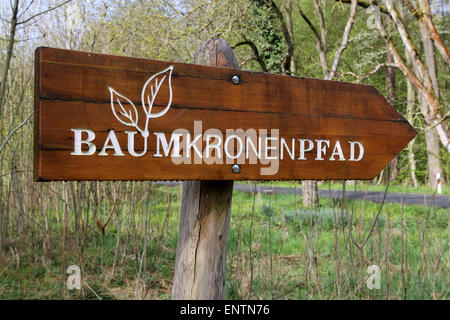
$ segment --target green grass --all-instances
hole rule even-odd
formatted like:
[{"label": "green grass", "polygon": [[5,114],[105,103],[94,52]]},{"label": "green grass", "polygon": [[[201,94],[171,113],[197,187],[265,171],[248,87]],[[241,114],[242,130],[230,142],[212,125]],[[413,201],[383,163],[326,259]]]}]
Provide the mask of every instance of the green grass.
[{"label": "green grass", "polygon": [[[374,203],[351,202],[341,211],[342,206],[328,199],[321,199],[320,208],[309,210],[301,207],[294,195],[273,195],[260,198],[261,207],[256,210],[262,213],[254,217],[259,223],[254,228],[255,263],[256,272],[267,276],[258,278],[254,290],[254,298],[273,298],[269,293],[272,286],[268,272],[267,258],[269,253],[268,234],[271,233],[271,248],[273,255],[273,274],[276,289],[274,299],[296,299],[337,298],[334,241],[334,225],[337,217],[337,239],[342,281],[341,297],[347,299],[386,298],[387,272],[383,260],[387,252],[391,255],[389,264],[394,270],[390,276],[390,298],[399,299],[403,297],[404,278],[401,271],[402,259],[401,227],[402,223],[402,207],[398,204],[386,204],[365,247],[362,251],[348,241],[348,230],[352,208],[355,212],[352,223],[355,237],[359,237],[358,226],[362,226],[361,242],[367,235],[379,206]],[[408,239],[406,249],[408,262],[409,284],[407,291],[407,299],[447,298],[449,282],[444,268],[433,275],[427,260],[420,257],[425,252],[448,263],[448,228],[448,210],[432,208],[426,212],[422,206],[403,206]],[[249,245],[249,216],[252,195],[234,192],[234,201],[246,205],[239,208],[233,207],[239,212],[232,212],[237,215],[241,212],[239,225],[235,224],[231,231],[229,248],[234,256],[239,257],[248,263],[249,253],[244,251]],[[371,263],[380,264],[382,271],[382,289],[374,293],[361,284],[366,274],[367,263],[361,263],[364,256],[370,257]],[[308,231],[313,235],[313,249],[315,257],[320,263],[317,271],[319,282],[317,290],[311,275],[307,276],[308,262]],[[243,275],[236,275],[229,288],[230,298],[245,298],[249,290],[244,288],[240,292],[232,286],[242,282]],[[427,226],[432,234],[434,243],[426,243],[421,250],[424,217],[428,215]],[[392,233],[392,245],[386,243],[386,232]],[[268,203],[274,208],[271,214],[267,214]],[[381,247],[381,255],[374,251]],[[271,222],[269,231],[269,218]]]},{"label": "green grass", "polygon": [[[319,207],[312,209],[304,208],[300,197],[295,195],[253,194],[234,191],[228,245],[227,272],[227,299],[386,299],[403,299],[407,266],[407,299],[448,299],[449,278],[448,210],[433,207],[405,206],[395,203],[385,204],[365,246],[360,249],[353,242],[362,243],[368,235],[380,205],[372,202],[352,201],[342,203],[336,200],[321,198]],[[49,226],[46,254],[43,248],[44,240],[37,229],[30,229],[21,240],[13,241],[5,248],[7,258],[0,263],[0,299],[134,299],[144,242],[145,210],[147,206],[147,188],[136,191],[136,206],[131,216],[124,197],[120,197],[120,244],[115,268],[113,273],[117,235],[117,220],[112,219],[103,236],[99,234],[91,215],[83,247],[74,230],[73,212],[69,212],[64,250],[62,246],[63,215],[59,209],[48,210],[46,219]],[[180,187],[154,186],[148,200],[149,207],[146,257],[141,271],[141,297],[147,299],[169,299],[174,269],[180,204]],[[73,263],[82,268],[83,286],[81,291],[67,289],[65,269]],[[381,269],[381,289],[372,291],[366,288],[367,266],[377,264]],[[254,196],[256,209],[251,210]],[[108,203],[105,202],[104,212],[108,212]],[[127,238],[125,230],[131,227]]]}]

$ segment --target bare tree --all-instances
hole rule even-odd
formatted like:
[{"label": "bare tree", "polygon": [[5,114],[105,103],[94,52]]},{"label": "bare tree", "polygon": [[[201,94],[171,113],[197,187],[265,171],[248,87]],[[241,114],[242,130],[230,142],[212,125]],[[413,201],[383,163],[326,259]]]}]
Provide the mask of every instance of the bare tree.
[{"label": "bare tree", "polygon": [[[395,75],[395,71],[393,67],[388,66],[386,70],[387,94],[387,99],[390,104],[395,107],[396,98]],[[398,156],[395,156],[389,163],[389,170],[383,170],[384,176],[384,180],[383,178],[385,184],[396,179],[398,175]],[[386,63],[391,66],[393,62],[393,57],[389,50],[388,51],[386,57]]]},{"label": "bare tree", "polygon": [[[414,124],[415,102],[415,93],[414,88],[411,82],[406,78],[407,84],[407,112],[406,117],[409,123]],[[410,172],[411,178],[414,188],[418,188],[418,182],[416,174],[416,161],[414,151],[414,146],[415,138],[409,144],[407,149],[408,151],[408,161]],[[408,64],[410,64],[410,59],[408,55],[406,56],[408,60]]]},{"label": "bare tree", "polygon": [[14,48],[15,38],[16,32],[18,27],[25,24],[29,23],[34,19],[42,15],[52,11],[68,3],[73,0],[68,0],[56,6],[52,7],[47,10],[37,13],[31,16],[19,21],[19,16],[22,16],[30,7],[33,1],[25,8],[23,12],[19,14],[19,0],[14,0],[14,3],[12,7],[12,15],[10,21],[6,20],[10,25],[10,29],[8,42],[7,46],[6,57],[2,72],[2,81],[0,85],[0,118],[2,113],[4,98],[9,70]]},{"label": "bare tree", "polygon": [[[430,75],[430,71],[426,64],[422,61],[410,34],[404,22],[392,0],[383,0],[383,3],[393,21],[404,47],[411,59],[412,64],[415,68],[411,69],[405,60],[400,54],[397,46],[392,39],[387,30],[380,14],[375,14],[375,19],[380,34],[394,57],[394,65],[401,70],[404,74],[411,82],[422,96],[427,100],[428,110],[427,114],[422,113],[428,126],[433,128],[437,131],[440,141],[448,152],[450,152],[450,147],[448,131],[446,124],[446,118],[449,116],[450,112],[444,115],[442,110],[442,106],[439,100],[439,96],[434,87],[432,79]],[[371,4],[377,6],[376,2],[371,0]],[[423,22],[419,20],[423,26]]]},{"label": "bare tree", "polygon": [[[10,71],[11,62],[14,55],[14,46],[16,42],[16,34],[19,27],[25,27],[36,18],[40,16],[56,9],[71,1],[72,0],[68,0],[60,4],[27,17],[24,17],[34,2],[33,0],[27,3],[16,0],[11,4],[11,16],[8,21],[6,17],[1,19],[9,25],[9,31],[7,43],[5,59],[1,73],[0,94],[0,123],[3,123],[3,117],[5,102],[6,91],[8,83],[8,78]],[[3,140],[3,130],[0,131],[0,155],[7,144],[16,132],[26,124],[31,117],[31,114],[16,127],[11,126],[11,130],[6,134],[6,138]],[[4,229],[4,224],[3,203],[0,198],[0,248],[1,246]],[[3,177],[1,174],[3,170],[4,160],[0,157],[0,195],[3,195]],[[22,2],[24,9],[20,10]],[[13,179],[13,183],[18,181],[17,179]],[[16,191],[18,186],[14,186]],[[15,173],[18,170],[14,170]]]},{"label": "bare tree", "polygon": [[409,9],[413,15],[417,18],[423,28],[425,29],[423,33],[427,35],[427,38],[433,41],[434,45],[444,60],[446,64],[450,67],[450,54],[444,42],[437,31],[433,21],[431,8],[429,0],[421,0],[417,1],[418,5],[413,3],[409,0],[402,0]]},{"label": "bare tree", "polygon": [[[342,54],[347,47],[351,30],[355,21],[357,5],[357,0],[351,0],[351,7],[349,17],[342,35],[341,41],[333,56],[331,67],[327,59],[328,45],[327,33],[323,11],[318,0],[314,0],[314,7],[319,23],[319,32],[317,29],[302,9],[299,2],[298,5],[298,10],[301,16],[311,30],[316,40],[316,45],[323,74],[323,78],[327,80],[331,80],[335,78],[342,55]],[[318,202],[318,190],[317,181],[302,181],[302,192],[303,202],[305,206],[315,206]]]},{"label": "bare tree", "polygon": [[331,80],[335,78],[342,54],[347,47],[351,30],[355,21],[357,4],[357,0],[352,0],[351,5],[350,13],[342,36],[340,45],[336,50],[333,57],[331,68],[327,59],[328,48],[327,47],[327,33],[325,25],[325,21],[322,9],[318,0],[314,0],[315,11],[319,22],[319,32],[317,29],[306,15],[298,3],[298,10],[303,19],[310,28],[316,40],[316,45],[324,77],[327,80]]},{"label": "bare tree", "polygon": [[[430,187],[435,188],[437,185],[437,178],[438,174],[443,182],[443,165],[439,153],[440,153],[439,136],[436,128],[429,125],[430,121],[430,111],[427,99],[423,94],[420,94],[420,110],[426,120],[425,127],[425,137],[427,153],[429,177],[429,183]],[[424,25],[420,25],[420,29],[425,59],[425,64],[428,69],[429,73],[435,93],[439,96],[440,92],[437,79],[435,58],[432,41]]]},{"label": "bare tree", "polygon": [[281,69],[283,74],[287,74],[292,71],[291,68],[291,64],[293,60],[294,44],[294,37],[293,33],[291,16],[292,10],[292,0],[286,0],[283,7],[285,14],[284,16],[282,12],[275,2],[276,1],[270,0],[271,5],[277,16],[280,22],[280,24],[286,44],[286,48],[285,57],[281,65]]},{"label": "bare tree", "polygon": [[7,79],[12,56],[15,39],[16,30],[18,23],[17,19],[18,15],[19,0],[15,0],[12,9],[12,16],[10,22],[10,30],[7,49],[5,62],[3,66],[2,75],[2,80],[0,84],[0,119],[3,112],[3,104],[6,88]]}]

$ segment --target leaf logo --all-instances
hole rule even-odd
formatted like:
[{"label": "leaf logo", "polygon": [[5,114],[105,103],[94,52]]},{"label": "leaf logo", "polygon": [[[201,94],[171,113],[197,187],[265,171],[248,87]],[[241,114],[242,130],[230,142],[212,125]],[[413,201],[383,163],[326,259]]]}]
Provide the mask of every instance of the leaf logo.
[{"label": "leaf logo", "polygon": [[[143,87],[142,94],[142,105],[147,116],[147,118],[157,118],[163,116],[170,108],[172,100],[172,94],[171,79],[173,68],[173,66],[169,66],[169,67],[162,71],[157,73],[147,80]],[[169,97],[169,101],[166,107],[162,111],[152,114],[152,109],[158,93],[160,89],[166,78],[168,79]]]},{"label": "leaf logo", "polygon": [[[150,119],[162,117],[164,115],[169,111],[172,101],[172,88],[171,81],[173,69],[173,64],[167,68],[151,76],[144,84],[141,95],[142,108],[146,117],[144,129],[141,128],[138,123],[139,117],[138,111],[134,103],[129,99],[115,90],[111,86],[109,88],[111,99],[111,108],[114,115],[119,122],[127,126],[135,127],[145,139],[145,147],[147,138],[149,135],[148,127]],[[168,94],[168,102],[161,111],[152,113],[153,108],[158,95],[165,81],[167,82]]]},{"label": "leaf logo", "polygon": [[113,88],[109,87],[109,89],[111,96],[111,107],[114,115],[118,120],[118,121],[127,126],[132,126],[138,129],[142,134],[142,130],[138,126],[138,113],[136,108],[134,104],[131,100],[117,92]]}]

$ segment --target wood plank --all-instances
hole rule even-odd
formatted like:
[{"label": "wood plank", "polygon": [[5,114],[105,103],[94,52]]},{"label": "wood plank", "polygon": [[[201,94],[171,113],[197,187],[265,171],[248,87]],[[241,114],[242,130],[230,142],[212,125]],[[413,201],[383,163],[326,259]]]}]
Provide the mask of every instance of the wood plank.
[{"label": "wood plank", "polygon": [[[76,161],[67,161],[67,152],[58,150],[41,151],[41,165],[43,164],[47,176],[54,180],[90,180],[93,175],[99,180],[180,180],[180,177],[190,177],[185,180],[200,180],[206,178],[204,169],[205,165],[176,165],[161,158],[154,158],[150,161],[144,157],[135,158],[113,157],[82,157]],[[293,180],[300,175],[306,180],[311,179],[319,180],[340,179],[371,179],[374,172],[385,166],[385,154],[380,155],[370,154],[364,162],[357,162],[351,166],[344,166],[337,161],[328,163],[326,172],[312,160],[298,161],[296,166],[292,166],[290,160],[279,160],[279,172],[273,176],[268,176],[268,180]],[[231,172],[231,166],[216,164],[207,165],[207,176],[213,176],[218,180],[253,180],[255,176],[264,181],[265,176],[261,176],[259,166],[246,163],[241,165],[241,173],[237,174]],[[262,165],[263,168],[269,165]]]},{"label": "wood plank", "polygon": [[[372,86],[244,71],[235,69],[122,57],[48,48],[37,48],[36,53],[35,116],[35,180],[46,180],[225,180],[336,179],[371,179],[395,156],[400,152],[418,132]],[[281,159],[278,173],[271,175],[261,175],[262,164],[241,164],[241,173],[232,173],[230,164],[217,165],[197,164],[175,165],[170,157],[155,158],[156,140],[155,132],[166,133],[167,142],[175,129],[182,128],[194,135],[194,121],[202,121],[202,132],[214,128],[225,134],[227,129],[279,130],[279,137],[290,143],[291,139],[329,140],[331,147],[326,149],[328,157],[325,161]],[[110,87],[124,97],[119,97],[126,110],[131,110],[131,102],[137,107],[137,126],[143,130],[146,126],[146,118],[142,105],[142,89],[149,77],[173,65],[170,87],[165,80],[153,104],[153,114],[164,110],[170,100],[170,88],[173,90],[170,110],[162,116],[148,121],[148,147],[146,156],[135,158],[128,153],[126,131],[137,131],[137,129],[119,122],[112,111]],[[74,133],[71,129],[91,130],[95,135],[96,153],[90,156],[74,156]],[[364,157],[359,161],[328,161],[336,140],[340,143],[347,160],[351,141],[358,141],[364,145]],[[110,129],[114,131],[125,157],[98,156]],[[144,145],[141,133],[136,134],[135,151],[143,151]],[[234,75],[240,76],[240,84],[234,84],[231,80]],[[82,150],[87,150],[87,144],[82,144]]]},{"label": "wood plank", "polygon": [[[172,130],[176,126],[189,129],[196,120],[207,119],[204,123],[204,129],[215,128],[222,130],[229,128],[239,128],[236,123],[245,125],[245,127],[259,129],[283,128],[283,132],[300,135],[309,133],[314,134],[321,132],[344,135],[356,133],[360,135],[380,136],[381,139],[392,135],[409,137],[414,134],[414,130],[407,122],[401,121],[362,119],[356,121],[352,118],[327,116],[313,116],[309,115],[280,113],[276,116],[262,112],[254,112],[250,114],[243,112],[206,109],[206,110],[191,109],[180,107],[173,107],[169,112],[170,116],[150,120],[150,126],[153,131],[163,131],[168,129]],[[111,129],[118,131],[126,131],[130,128],[123,125],[116,120],[111,111],[110,103],[89,103],[76,101],[42,100],[40,111],[42,115],[41,125],[49,131],[65,131],[69,128],[79,127],[88,128],[94,131],[101,131]],[[158,111],[162,108],[154,108]]]},{"label": "wood plank", "polygon": [[[54,99],[109,103],[110,97],[107,87],[112,87],[140,106],[142,86],[150,75],[174,64],[172,84],[174,94],[173,107],[189,107],[187,108],[229,110],[245,112],[256,112],[298,114],[335,117],[339,116],[360,119],[380,119],[394,121],[406,121],[372,86],[340,82],[240,71],[217,67],[216,74],[222,73],[219,77],[205,77],[211,70],[195,70],[206,67],[168,62],[164,64],[159,63],[148,73],[144,72],[116,70],[109,67],[94,67],[87,65],[56,64],[43,61],[41,66],[43,79],[40,99]],[[230,78],[236,74],[240,75],[242,83],[238,86],[231,83]],[[166,92],[161,92],[161,100],[167,100]]]}]

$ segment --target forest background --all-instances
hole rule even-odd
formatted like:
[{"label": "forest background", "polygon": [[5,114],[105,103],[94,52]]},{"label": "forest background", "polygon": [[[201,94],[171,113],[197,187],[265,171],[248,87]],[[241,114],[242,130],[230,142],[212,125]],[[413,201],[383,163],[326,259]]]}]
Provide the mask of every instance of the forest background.
[{"label": "forest background", "polygon": [[[444,194],[449,195],[449,146],[448,135],[450,57],[448,49],[450,38],[450,4],[445,0],[279,0],[141,0],[129,1],[85,0],[0,0],[0,298],[169,298],[171,289],[179,218],[181,189],[148,182],[33,182],[33,131],[34,50],[40,45],[109,54],[192,63],[195,50],[205,41],[221,37],[231,44],[242,69],[374,85],[420,133],[373,181],[347,182],[347,188],[358,190],[379,190],[389,183],[392,190],[435,195],[439,174]],[[294,299],[339,298],[420,298],[446,299],[448,295],[449,237],[448,208],[440,209],[429,203],[417,207],[398,204],[381,205],[362,201],[318,199],[318,188],[342,188],[343,182],[282,182],[291,188],[302,188],[303,196],[234,192],[227,265],[227,298],[290,298]],[[82,290],[69,290],[66,285],[67,267],[73,264],[81,267],[83,279]],[[366,268],[373,263],[381,267],[383,278],[381,290],[368,290]]]}]

